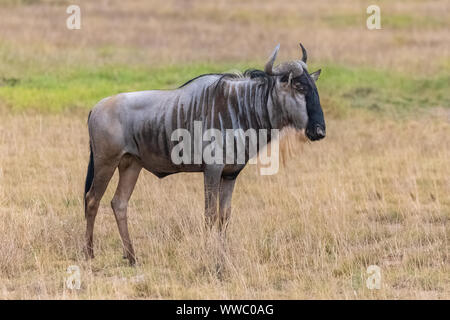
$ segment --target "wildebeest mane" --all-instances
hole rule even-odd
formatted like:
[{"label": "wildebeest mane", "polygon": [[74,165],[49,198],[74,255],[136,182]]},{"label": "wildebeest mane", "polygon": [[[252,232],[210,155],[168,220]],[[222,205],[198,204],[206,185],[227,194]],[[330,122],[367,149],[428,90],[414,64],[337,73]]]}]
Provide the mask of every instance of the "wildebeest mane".
[{"label": "wildebeest mane", "polygon": [[220,75],[224,75],[226,74],[216,73],[206,73],[208,74],[203,74],[195,77],[189,80],[177,88],[182,88],[193,82],[198,79],[206,76]]},{"label": "wildebeest mane", "polygon": [[248,69],[241,73],[209,73],[200,75],[193,78],[189,80],[177,88],[182,88],[200,78],[207,76],[220,76],[218,80],[215,83],[216,88],[223,80],[232,79],[242,79],[244,78],[255,79],[259,78],[264,80],[267,84],[273,85],[273,79],[268,74],[263,71],[255,69]]},{"label": "wildebeest mane", "polygon": [[212,92],[214,96],[218,93],[222,83],[226,80],[242,80],[246,79],[253,80],[262,80],[256,85],[263,88],[261,98],[263,104],[266,108],[269,97],[272,93],[275,82],[273,78],[265,72],[260,70],[254,69],[247,69],[242,73],[238,72],[234,73],[209,73],[200,75],[194,78],[189,80],[178,88],[182,88],[199,79],[206,76],[220,76],[214,83],[208,86],[213,87]]}]

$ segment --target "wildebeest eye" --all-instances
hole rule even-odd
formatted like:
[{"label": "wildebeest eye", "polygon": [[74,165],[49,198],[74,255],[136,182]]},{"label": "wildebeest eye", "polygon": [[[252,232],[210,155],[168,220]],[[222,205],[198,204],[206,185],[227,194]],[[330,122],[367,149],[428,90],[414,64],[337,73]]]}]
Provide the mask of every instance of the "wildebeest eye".
[{"label": "wildebeest eye", "polygon": [[307,91],[307,87],[304,85],[298,82],[294,82],[293,85],[294,89],[295,89],[300,92],[302,93],[306,93]]}]

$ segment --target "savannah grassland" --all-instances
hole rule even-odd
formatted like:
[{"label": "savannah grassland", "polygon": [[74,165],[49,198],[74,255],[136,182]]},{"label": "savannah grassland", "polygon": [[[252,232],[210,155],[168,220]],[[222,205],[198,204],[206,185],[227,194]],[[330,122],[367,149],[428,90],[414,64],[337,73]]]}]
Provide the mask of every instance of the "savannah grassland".
[{"label": "savannah grassland", "polygon": [[[82,30],[70,31],[65,26],[67,1],[45,0],[1,0],[0,5],[0,299],[170,298],[359,299],[411,298],[418,299],[450,299],[450,113],[449,76],[450,11],[448,1],[185,1],[69,1],[82,7]],[[83,251],[85,225],[82,198],[88,155],[87,113],[97,100],[119,92],[158,88],[173,88],[201,73],[261,68],[274,46],[281,42],[280,61],[299,57],[298,41],[308,47],[311,72],[320,66],[323,70],[318,86],[327,122],[327,139],[308,144],[299,136],[292,136],[282,144],[291,154],[276,176],[258,176],[256,166],[248,166],[239,177],[233,199],[233,213],[225,250],[216,236],[203,230],[203,180],[201,174],[178,174],[161,180],[143,171],[129,205],[130,230],[138,257],[138,265],[130,268],[123,259],[117,227],[109,204],[118,178],[114,177],[100,207],[94,235],[96,259],[86,262]],[[368,31],[365,26],[367,5],[377,3],[381,8],[382,30]],[[367,290],[365,283],[367,266],[378,265],[382,272],[381,290]],[[70,264],[81,268],[81,290],[70,290],[63,285]]]}]

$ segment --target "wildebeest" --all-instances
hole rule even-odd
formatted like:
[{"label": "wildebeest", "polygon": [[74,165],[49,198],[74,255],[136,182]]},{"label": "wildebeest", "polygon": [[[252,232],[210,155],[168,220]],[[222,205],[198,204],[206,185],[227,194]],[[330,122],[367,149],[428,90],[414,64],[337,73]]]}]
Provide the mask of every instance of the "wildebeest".
[{"label": "wildebeest", "polygon": [[232,74],[207,74],[196,77],[175,90],[158,90],[124,93],[101,100],[90,112],[88,120],[91,152],[85,187],[85,214],[87,222],[86,237],[86,250],[88,258],[93,258],[93,228],[100,201],[115,170],[119,169],[119,182],[111,203],[118,226],[124,249],[124,255],[131,264],[135,264],[135,255],[128,231],[127,220],[127,206],[142,167],[161,178],[174,173],[183,172],[204,172],[205,207],[205,217],[207,226],[212,226],[218,221],[220,231],[226,230],[231,212],[231,198],[237,176],[251,156],[246,148],[245,163],[220,164],[192,163],[175,164],[171,158],[171,151],[174,145],[170,135],[174,130],[182,128],[193,134],[193,122],[201,121],[203,129],[214,128],[223,131],[227,129],[281,129],[285,127],[293,127],[300,130],[305,129],[306,136],[311,140],[318,140],[325,137],[325,122],[315,82],[320,74],[320,70],[309,74],[306,66],[307,54],[305,49],[300,43],[303,59],[290,61],[273,67],[279,48],[278,44],[265,66],[264,71],[249,70],[240,75]]}]

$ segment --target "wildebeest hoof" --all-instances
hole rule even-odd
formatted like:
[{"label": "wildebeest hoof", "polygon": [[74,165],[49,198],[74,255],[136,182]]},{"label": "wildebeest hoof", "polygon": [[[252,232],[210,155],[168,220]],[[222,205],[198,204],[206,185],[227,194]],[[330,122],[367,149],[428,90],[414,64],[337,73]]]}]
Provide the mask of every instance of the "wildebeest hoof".
[{"label": "wildebeest hoof", "polygon": [[95,257],[92,249],[86,248],[84,251],[86,260],[94,259]]}]

